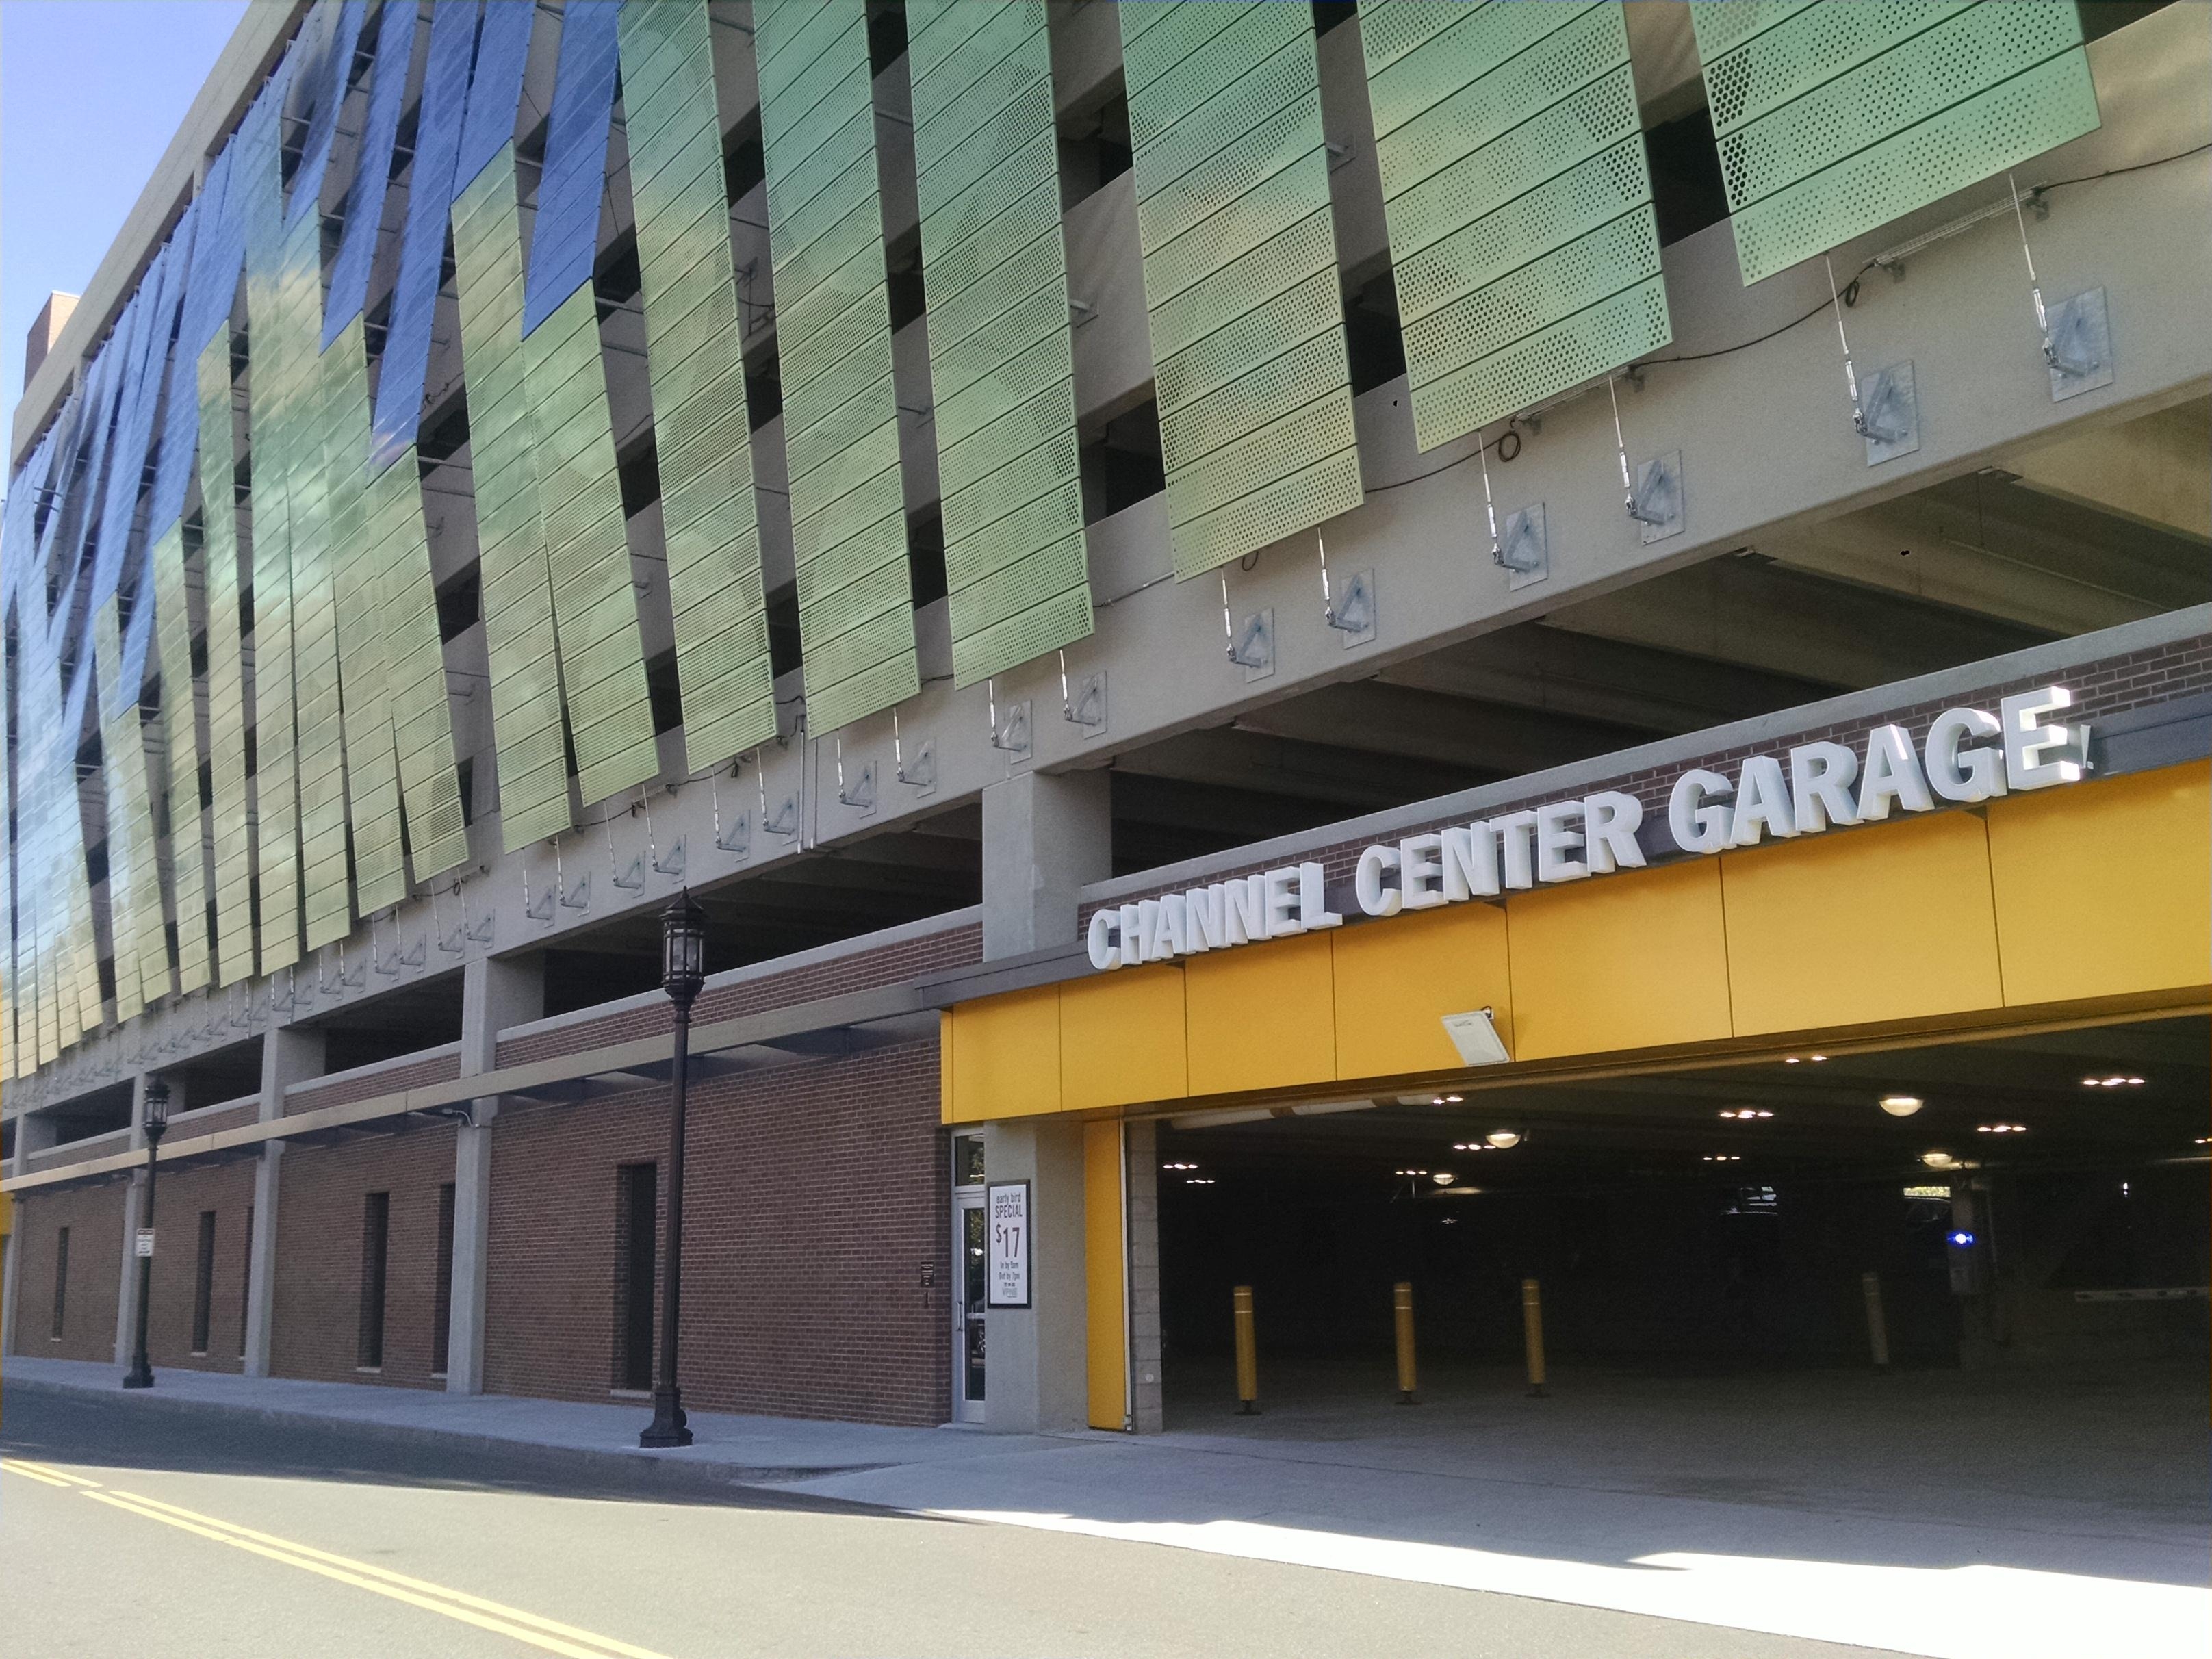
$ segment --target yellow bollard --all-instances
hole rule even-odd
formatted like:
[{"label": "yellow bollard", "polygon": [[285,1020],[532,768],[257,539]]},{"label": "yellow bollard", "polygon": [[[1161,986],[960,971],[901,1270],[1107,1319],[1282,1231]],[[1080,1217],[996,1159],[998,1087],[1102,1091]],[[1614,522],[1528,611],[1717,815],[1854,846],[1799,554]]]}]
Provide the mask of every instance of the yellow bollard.
[{"label": "yellow bollard", "polygon": [[1881,1281],[1878,1273],[1869,1271],[1861,1276],[1872,1359],[1876,1369],[1885,1370],[1889,1367],[1889,1351]]},{"label": "yellow bollard", "polygon": [[1547,1397],[1540,1282],[1531,1278],[1522,1279],[1522,1288],[1527,1367],[1529,1384],[1528,1394],[1533,1397]]},{"label": "yellow bollard", "polygon": [[1257,1414],[1256,1353],[1252,1287],[1239,1285],[1233,1288],[1233,1313],[1237,1392],[1241,1402],[1239,1414]]},{"label": "yellow bollard", "polygon": [[1401,1404],[1415,1404],[1416,1368],[1413,1297],[1413,1288],[1409,1282],[1399,1282],[1393,1287],[1397,1375]]}]

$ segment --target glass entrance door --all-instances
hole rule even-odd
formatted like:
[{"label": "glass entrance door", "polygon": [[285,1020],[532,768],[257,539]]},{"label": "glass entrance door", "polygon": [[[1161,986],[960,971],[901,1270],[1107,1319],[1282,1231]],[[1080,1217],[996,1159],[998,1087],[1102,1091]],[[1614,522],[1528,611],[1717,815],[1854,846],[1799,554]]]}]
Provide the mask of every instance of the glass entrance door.
[{"label": "glass entrance door", "polygon": [[954,1237],[952,1360],[953,1364],[952,1404],[955,1420],[981,1422],[984,1417],[986,1367],[985,1330],[987,1225],[983,1194],[980,1192],[956,1194],[953,1206]]}]

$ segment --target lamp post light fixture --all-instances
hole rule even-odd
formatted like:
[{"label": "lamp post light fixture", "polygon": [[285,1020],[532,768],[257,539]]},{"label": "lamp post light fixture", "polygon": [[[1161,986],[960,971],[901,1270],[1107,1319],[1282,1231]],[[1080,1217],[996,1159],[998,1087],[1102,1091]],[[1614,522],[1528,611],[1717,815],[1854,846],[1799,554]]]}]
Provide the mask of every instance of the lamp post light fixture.
[{"label": "lamp post light fixture", "polygon": [[166,1130],[170,1091],[164,1081],[157,1076],[149,1078],[144,1088],[142,1127],[147,1147],[146,1195],[143,1219],[135,1244],[138,1265],[134,1361],[122,1381],[125,1389],[149,1389],[155,1384],[148,1352],[149,1316],[154,1232],[157,1148]]},{"label": "lamp post light fixture", "polygon": [[669,1186],[665,1206],[661,1339],[653,1421],[640,1435],[641,1448],[662,1449],[690,1445],[693,1438],[680,1400],[678,1371],[688,1049],[691,1008],[704,983],[706,915],[689,896],[687,888],[671,901],[664,913],[664,990],[673,1006],[670,1125]]}]

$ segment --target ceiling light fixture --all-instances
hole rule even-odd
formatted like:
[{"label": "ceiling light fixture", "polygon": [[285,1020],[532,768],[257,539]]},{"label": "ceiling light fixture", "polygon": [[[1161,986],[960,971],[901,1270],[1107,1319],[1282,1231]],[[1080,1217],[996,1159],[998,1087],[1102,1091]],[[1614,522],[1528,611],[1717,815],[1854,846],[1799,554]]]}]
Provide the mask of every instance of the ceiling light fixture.
[{"label": "ceiling light fixture", "polygon": [[1921,1162],[1926,1166],[1932,1169],[1949,1169],[1956,1166],[1957,1161],[1953,1154],[1943,1151],[1930,1151],[1921,1154]]},{"label": "ceiling light fixture", "polygon": [[1172,1171],[1194,1171],[1200,1167],[1195,1162],[1179,1161],[1165,1163],[1160,1166],[1164,1170]]},{"label": "ceiling light fixture", "polygon": [[1814,1054],[1809,1056],[1810,1060],[1815,1063],[1823,1063],[1827,1060],[1827,1056],[1821,1054]]},{"label": "ceiling light fixture", "polygon": [[1520,1132],[1509,1129],[1502,1129],[1489,1133],[1484,1139],[1491,1147],[1501,1150],[1509,1149],[1517,1145],[1522,1138]]},{"label": "ceiling light fixture", "polygon": [[2027,1132],[2027,1126],[2014,1123],[2002,1123],[1977,1125],[1977,1133],[1998,1134],[2023,1133]]},{"label": "ceiling light fixture", "polygon": [[1463,1097],[1458,1094],[1440,1094],[1432,1097],[1430,1103],[1433,1105],[1443,1105],[1462,1103]]},{"label": "ceiling light fixture", "polygon": [[1771,1119],[1774,1115],[1772,1110],[1746,1107],[1735,1109],[1723,1109],[1717,1115],[1723,1119],[1747,1121],[1756,1119]]},{"label": "ceiling light fixture", "polygon": [[1438,1170],[1431,1176],[1434,1183],[1439,1187],[1449,1187],[1456,1178],[1455,1174],[1450,1171]]},{"label": "ceiling light fixture", "polygon": [[1430,1174],[1428,1170],[1421,1169],[1405,1168],[1395,1170],[1394,1175],[1398,1177],[1418,1178]]},{"label": "ceiling light fixture", "polygon": [[1723,1155],[1704,1155],[1702,1161],[1710,1162],[1741,1162],[1741,1155],[1721,1154]]},{"label": "ceiling light fixture", "polygon": [[1910,1117],[1921,1110],[1924,1103],[1921,1097],[1906,1094],[1890,1094],[1881,1097],[1879,1103],[1881,1109],[1887,1114],[1898,1118]]}]

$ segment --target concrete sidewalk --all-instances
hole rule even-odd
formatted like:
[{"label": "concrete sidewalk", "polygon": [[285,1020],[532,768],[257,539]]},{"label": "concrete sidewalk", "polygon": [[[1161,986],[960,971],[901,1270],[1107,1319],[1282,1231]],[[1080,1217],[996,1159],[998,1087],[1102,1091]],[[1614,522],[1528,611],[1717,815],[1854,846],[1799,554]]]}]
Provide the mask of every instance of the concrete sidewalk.
[{"label": "concrete sidewalk", "polygon": [[221,1411],[415,1439],[448,1438],[465,1444],[555,1449],[583,1458],[655,1461],[714,1470],[733,1482],[773,1483],[896,1466],[917,1466],[1066,1444],[1055,1438],[988,1434],[969,1427],[913,1428],[687,1411],[696,1443],[680,1450],[643,1450],[636,1438],[653,1414],[650,1401],[582,1403],[501,1395],[453,1395],[437,1390],[237,1376],[174,1368],[161,1370],[150,1391],[121,1391],[124,1366],[11,1355],[0,1364],[0,1390],[45,1389],[111,1393],[147,1410]]},{"label": "concrete sidewalk", "polygon": [[[1416,1410],[1343,1375],[1277,1373],[1284,1390],[1257,1419],[1231,1416],[1221,1390],[1170,1405],[1170,1432],[1141,1438],[1093,1431],[1034,1437],[695,1413],[696,1446],[673,1454],[636,1449],[645,1403],[582,1404],[168,1371],[133,1401],[148,1410],[239,1411],[384,1434],[562,1450],[580,1460],[640,1460],[909,1512],[1134,1540],[1416,1583],[1486,1590],[1948,1659],[2195,1659],[2212,1649],[2203,1382],[2194,1371],[2144,1377],[1828,1373],[1698,1378],[1594,1374],[1556,1382],[1553,1399],[1529,1401],[1504,1373],[1438,1374]],[[18,1358],[6,1363],[5,1386],[119,1391],[114,1366]]]}]

